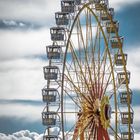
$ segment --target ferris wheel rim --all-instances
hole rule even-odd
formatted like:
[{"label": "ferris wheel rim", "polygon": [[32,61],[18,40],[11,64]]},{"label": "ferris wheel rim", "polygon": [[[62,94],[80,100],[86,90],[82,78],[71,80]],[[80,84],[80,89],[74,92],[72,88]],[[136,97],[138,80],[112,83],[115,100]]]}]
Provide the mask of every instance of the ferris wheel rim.
[{"label": "ferris wheel rim", "polygon": [[[91,8],[90,7],[89,8],[90,4],[94,4],[90,2],[84,5],[83,6],[78,12],[73,22],[71,27],[70,32],[67,43],[66,48],[66,49],[64,57],[64,62],[63,69],[62,73],[64,73],[65,69],[66,59],[67,51],[71,36],[73,28],[74,28],[75,23],[78,18],[78,17],[85,8],[86,8],[93,14],[96,19],[96,22],[97,20],[99,26],[100,26],[101,31],[105,39],[105,41],[106,45],[105,45],[108,51],[108,54],[110,54],[108,47],[108,43],[106,38],[105,35],[105,34],[99,21],[98,18]],[[121,42],[119,38],[119,35],[117,31],[115,31],[116,36],[118,40],[119,44],[121,44]],[[63,90],[64,86],[63,88],[64,84],[63,86],[64,80],[63,82],[64,78],[64,74],[62,74],[62,91],[65,91]],[[113,71],[114,71],[113,65],[111,60],[111,56],[109,59],[110,59],[110,62],[112,66],[112,74],[114,75]],[[116,91],[115,79],[115,77],[113,81],[114,83],[114,91]],[[109,17],[111,22],[111,25],[112,23],[114,27],[115,26],[113,22],[112,18]],[[115,93],[116,98],[116,102],[115,104],[117,107],[117,93]],[[117,134],[117,131],[118,127],[116,127],[116,140],[118,136]],[[127,78],[127,70],[123,70],[125,71],[125,75]],[[101,10],[104,10],[107,14],[107,10],[105,9],[101,6],[103,9]],[[61,99],[63,103],[63,94],[61,91],[62,97]],[[121,50],[121,54],[123,54],[122,48],[118,48]],[[116,123],[117,125],[118,116],[116,119]],[[115,109],[117,113],[117,111],[119,109]],[[62,117],[63,115],[63,109],[62,111]],[[126,90],[129,90],[129,88],[127,85],[128,89]],[[124,62],[124,57],[123,60]],[[125,65],[124,66],[125,68]],[[127,84],[128,86],[128,83]],[[63,108],[63,105],[62,106]]]},{"label": "ferris wheel rim", "polygon": [[[129,84],[130,72],[129,75],[126,68],[126,64],[127,54],[123,54],[122,43],[123,38],[121,39],[118,32],[117,25],[111,13],[114,9],[108,7],[108,3],[104,8],[105,1],[103,0],[101,2],[97,1],[89,1],[85,2],[78,1],[78,5],[74,5],[77,1],[72,0],[72,10],[71,7],[63,7],[62,2],[63,1],[67,3],[71,2],[71,0],[68,1],[62,0],[61,2],[61,8],[70,8],[66,10],[61,9],[62,12],[58,12],[55,14],[56,22],[56,27],[50,28],[51,38],[53,45],[49,46],[46,50],[48,56],[49,62],[49,66],[44,67],[44,77],[47,82],[46,88],[49,90],[42,90],[43,94],[43,101],[47,103],[42,113],[46,119],[42,118],[44,122],[47,126],[43,139],[45,140],[50,137],[60,139],[59,135],[65,140],[65,134],[64,124],[65,126],[64,118],[66,113],[75,113],[80,115],[79,111],[75,112],[65,111],[64,97],[65,89],[65,79],[64,81],[65,75],[68,50],[71,40],[72,33],[75,25],[82,12],[86,9],[94,18],[97,23],[97,26],[102,34],[104,41],[105,47],[107,50],[107,54],[109,58],[109,66],[107,67],[111,69],[110,72],[113,78],[113,91],[116,91],[110,96],[106,96],[103,94],[104,99],[100,101],[96,100],[98,106],[98,102],[101,103],[100,114],[101,112],[101,121],[107,121],[107,124],[102,124],[105,122],[101,122],[103,127],[112,129],[116,140],[118,136],[121,139],[123,133],[118,134],[118,130],[119,124],[118,120],[119,118],[118,114],[121,115],[121,113],[128,115],[128,124],[125,122],[128,126],[129,130],[128,131],[128,139],[130,140],[131,136],[131,120],[131,115],[133,115],[133,110],[130,104],[132,96],[128,93],[131,92],[129,88]],[[116,40],[117,38],[119,48],[117,50],[116,56],[112,57],[110,52],[108,38],[102,26],[103,19],[101,19],[100,15],[103,10],[107,16],[109,22],[111,27],[115,29],[115,31],[107,31],[107,35],[111,35],[112,39],[113,39],[111,32],[115,35]],[[129,110],[126,112],[121,112],[118,103],[117,99],[120,94],[118,90],[119,88],[116,81],[117,79],[120,87],[122,83],[117,78],[123,74],[124,78],[127,98],[126,108]],[[111,127],[110,122],[110,116],[111,108],[109,102],[113,94],[114,98],[115,112],[114,110],[115,118],[115,128]],[[115,70],[114,65],[115,61],[117,61],[115,57],[121,56],[122,65],[123,65],[122,69],[122,73],[117,73],[117,70]],[[59,129],[59,133],[53,136],[50,132],[49,128],[57,127],[57,124]],[[56,114],[53,111],[52,107],[58,105],[55,103],[53,103],[56,99],[60,101],[58,104],[59,108],[57,109]],[[59,96],[58,98],[54,89],[51,91],[52,84],[55,84],[56,82]],[[96,79],[92,79],[95,80],[95,85],[91,81],[91,88],[95,88],[97,86],[102,89],[101,83],[96,84]],[[67,17],[66,21],[59,17],[63,15],[65,10],[68,11],[66,15]],[[59,113],[61,121],[55,123],[55,118]],[[103,137],[107,140],[109,139],[107,135],[105,135],[110,133],[105,133],[104,129],[102,132],[104,136]],[[51,54],[51,50],[53,53],[53,48],[60,50],[54,54],[55,55]],[[58,34],[56,33],[61,29],[63,30],[63,34],[61,36],[61,30]],[[97,11],[95,3],[97,2],[98,6],[98,12]],[[98,63],[101,67],[100,59],[96,59],[100,62]],[[95,131],[101,131],[100,127]],[[91,61],[89,58],[86,62],[88,66],[88,60]],[[98,109],[97,111],[95,115],[99,114]],[[93,72],[101,72],[96,70]],[[117,75],[115,77],[114,70]],[[97,139],[101,139],[97,135]],[[78,108],[81,108],[80,103]],[[55,65],[59,67],[54,68]],[[106,20],[105,16],[103,20]],[[105,26],[107,30],[107,25],[105,25]],[[59,62],[61,66],[60,70]],[[71,99],[73,99],[70,94]],[[46,137],[44,136],[46,132]],[[104,66],[107,63],[105,62]],[[99,135],[99,132],[96,133]],[[101,13],[99,15],[97,13]],[[100,47],[100,45],[96,47]],[[103,52],[103,56],[105,55]],[[50,92],[54,92],[53,94]],[[61,48],[66,47],[63,49]],[[57,60],[54,59],[61,59]],[[57,18],[56,16],[57,13]],[[87,16],[86,19],[87,21]],[[85,56],[86,57],[87,53]],[[92,73],[87,73],[90,74]],[[106,90],[106,85],[105,90]],[[133,127],[132,130],[133,132]],[[61,130],[61,134],[60,133]],[[81,136],[80,139],[81,140]]]}]

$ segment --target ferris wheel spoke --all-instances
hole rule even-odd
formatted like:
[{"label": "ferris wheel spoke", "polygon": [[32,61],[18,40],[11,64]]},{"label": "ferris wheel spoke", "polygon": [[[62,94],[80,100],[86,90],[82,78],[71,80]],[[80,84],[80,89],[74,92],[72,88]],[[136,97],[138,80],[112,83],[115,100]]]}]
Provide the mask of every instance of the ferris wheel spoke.
[{"label": "ferris wheel spoke", "polygon": [[[78,76],[79,74],[78,74],[78,71],[76,70],[75,63],[74,63],[74,67],[73,70],[76,73],[76,80],[75,77],[73,78],[72,75],[70,74],[70,70],[69,67],[67,67],[67,65],[66,65],[66,71],[67,71],[68,76],[65,73],[66,77],[69,77],[70,81],[77,80],[77,85],[75,85],[74,87],[77,87],[77,89],[79,89],[80,92],[82,91],[80,90],[80,82],[78,82],[79,81]],[[75,62],[75,61],[74,61]],[[81,79],[80,79],[81,80]],[[74,83],[73,83],[74,84]]]},{"label": "ferris wheel spoke", "polygon": [[[64,91],[68,96],[71,100],[72,101],[76,104],[74,105],[78,105],[76,106],[80,108],[82,107],[77,103],[82,101],[79,100],[81,100],[78,96],[77,100],[73,99],[75,98],[73,97],[69,94],[69,90],[70,91],[72,90],[70,89],[66,86],[64,86]],[[61,86],[59,82],[57,82],[59,86]],[[77,93],[77,92],[76,91],[76,93]]]},{"label": "ferris wheel spoke", "polygon": [[[67,65],[66,65],[66,70],[70,78],[70,79],[76,80],[77,82],[76,84],[77,84],[77,88],[80,89],[81,87],[80,88],[81,85],[80,82],[78,82],[79,80],[81,81],[82,79],[81,79],[81,75],[79,75],[79,71],[77,71],[76,66],[74,59],[73,59],[73,64],[71,65],[71,67],[67,67]],[[70,68],[72,72],[76,74],[72,74],[75,75],[72,77],[70,73]],[[72,66],[72,65],[74,65]],[[82,92],[82,91],[81,92]]]},{"label": "ferris wheel spoke", "polygon": [[101,130],[101,128],[97,128],[97,140],[103,140],[102,128]]},{"label": "ferris wheel spoke", "polygon": [[[97,28],[96,36],[94,46],[91,50],[92,52],[92,61],[91,65],[93,65],[93,70],[94,80],[94,84],[92,84],[96,86],[94,86],[94,90],[96,93],[96,99],[98,96],[98,99],[101,93],[101,87],[102,89],[101,82],[101,78],[102,74],[101,73],[101,69],[100,71],[102,64],[101,66],[100,59],[101,59],[100,56],[101,58],[100,53],[100,47],[99,45],[97,52],[98,50],[97,54],[98,52],[98,56],[99,57],[95,58],[95,54],[94,56],[96,50],[95,47],[98,42],[97,42],[99,34],[98,27]],[[97,62],[98,60],[98,64]]]},{"label": "ferris wheel spoke", "polygon": [[75,61],[77,64],[80,71],[79,71],[83,79],[88,90],[90,89],[89,84],[87,80],[88,80],[90,79],[86,79],[86,77],[84,73],[84,71],[81,65],[80,64],[78,57],[76,54],[75,50],[74,52],[74,48],[71,42],[70,45],[71,51],[75,60]]},{"label": "ferris wheel spoke", "polygon": [[85,60],[84,67],[84,71],[85,77],[88,77],[89,84],[92,85],[93,82],[92,81],[91,71],[89,67],[89,63],[88,60],[89,62],[88,57],[89,57],[88,54],[88,30],[89,26],[88,28],[88,23],[86,23],[86,34],[85,32],[86,36],[86,40],[84,41],[83,33],[81,25],[80,20],[78,20],[78,27],[80,31],[80,37],[83,43],[83,49],[84,55],[83,53]]},{"label": "ferris wheel spoke", "polygon": [[110,140],[107,130],[105,130],[100,124],[99,127],[97,129],[97,140]]},{"label": "ferris wheel spoke", "polygon": [[73,138],[72,140],[76,140],[80,137],[84,138],[82,137],[84,137],[84,133],[89,125],[92,123],[92,118],[91,118],[87,120],[85,118],[83,114],[78,120],[75,127]]},{"label": "ferris wheel spoke", "polygon": [[77,126],[76,125],[75,123],[69,130],[66,134],[66,138],[71,132],[72,134],[73,129]]},{"label": "ferris wheel spoke", "polygon": [[75,95],[76,93],[78,100],[79,98],[79,102],[81,102],[82,98],[81,100],[82,96],[86,101],[88,99],[86,97],[80,89],[81,88],[77,87],[77,85],[72,81],[74,80],[71,76],[67,67],[66,65],[66,68],[68,72],[68,77],[66,74],[65,77],[67,79],[67,83],[71,85],[72,85],[72,86],[74,89]]},{"label": "ferris wheel spoke", "polygon": [[103,127],[102,131],[104,140],[110,140],[109,135],[107,131],[107,129],[106,131]]},{"label": "ferris wheel spoke", "polygon": [[[93,75],[94,75],[95,92],[97,93],[97,86],[96,86],[97,85],[97,80],[98,80],[97,67],[96,67],[96,63],[95,62],[96,62],[96,59],[95,59],[95,51],[96,51],[97,40],[98,40],[98,28],[97,27],[96,36],[95,36],[94,44],[92,40],[92,46],[91,47],[93,48],[91,50],[92,51],[92,62],[91,65],[93,65]],[[92,29],[91,29],[92,30]],[[93,46],[93,47],[92,46]]]},{"label": "ferris wheel spoke", "polygon": [[114,135],[117,135],[118,140],[121,140],[121,138],[116,132],[112,126],[111,125],[109,126],[112,131],[113,131]]},{"label": "ferris wheel spoke", "polygon": [[[104,87],[103,86],[105,83],[105,78],[106,70],[105,72],[106,68],[106,64],[107,56],[107,51],[106,49],[103,60],[102,59],[102,64],[104,61],[103,68],[101,78],[101,86],[102,90]],[[101,99],[103,92],[104,91],[102,91],[99,98]]]},{"label": "ferris wheel spoke", "polygon": [[[113,81],[112,77],[111,79],[112,74],[111,69],[109,66],[106,71],[110,72],[109,73],[109,75],[107,79],[106,78],[106,83],[104,87],[104,90],[102,96],[102,98],[105,94],[109,84],[111,84]],[[113,69],[114,67],[115,63],[114,65],[113,63]],[[112,97],[112,94],[109,96]],[[117,90],[116,88],[115,90]],[[114,89],[114,88],[113,87],[113,89]],[[114,93],[113,92],[113,94],[114,94]]]},{"label": "ferris wheel spoke", "polygon": [[[77,35],[78,49],[77,48],[79,59],[82,60],[82,53],[81,55],[82,51],[81,40],[79,31],[79,27],[78,24],[76,24],[77,28],[76,26],[77,31]],[[80,61],[80,65],[82,65],[82,61]]]},{"label": "ferris wheel spoke", "polygon": [[[111,77],[111,74],[108,79],[107,81],[105,78],[105,77],[108,73],[107,72],[111,69],[109,65],[107,68],[108,63],[107,65],[107,57],[108,59],[107,52],[108,54],[107,49],[105,46],[103,50],[103,48],[101,48],[102,50],[101,59],[102,57],[100,65],[100,72],[102,73],[100,77],[101,81],[101,87],[105,90],[103,91],[102,91],[100,95],[100,99],[101,99],[105,92],[107,87],[108,87],[109,82]],[[110,35],[112,34],[108,34],[107,38],[106,39],[109,44],[110,39]],[[106,87],[103,86],[104,84],[105,86]]]},{"label": "ferris wheel spoke", "polygon": [[95,136],[94,136],[96,132],[96,128],[95,123],[94,121],[91,125],[91,126],[89,130],[89,136],[88,140],[95,139]]},{"label": "ferris wheel spoke", "polygon": [[83,123],[81,123],[82,117],[80,117],[77,121],[75,127],[73,136],[72,140],[77,140],[79,136],[79,131],[81,131],[81,127],[83,126]]},{"label": "ferris wheel spoke", "polygon": [[[94,67],[93,65],[94,69],[94,80],[95,78],[94,82],[95,80],[94,84],[95,83],[95,87],[97,88],[93,88],[96,90],[96,93],[99,93],[100,89],[99,90],[99,86],[97,86],[96,85],[99,85],[100,82],[101,84],[101,82],[100,78],[101,80],[100,75],[100,70],[102,65],[102,61],[100,64],[100,56],[101,58],[100,53],[100,49],[101,51],[100,46],[100,31],[98,26],[97,25],[96,38],[95,36],[95,41],[94,45],[91,45],[90,44],[92,52],[92,58],[93,62],[92,60]],[[95,51],[95,45],[96,47],[97,45],[95,44],[99,44],[98,45],[97,49],[98,48],[97,52],[98,54],[98,59],[97,57],[98,62],[97,67],[98,65],[97,69],[96,67],[94,55],[96,50]],[[90,25],[91,37],[92,37],[92,29]],[[92,40],[91,43],[93,44],[93,38],[90,39]],[[103,52],[102,56],[104,54]],[[92,46],[93,46],[94,46],[93,48]],[[96,73],[98,74],[95,74]]]},{"label": "ferris wheel spoke", "polygon": [[95,128],[94,131],[95,131],[94,134],[94,139],[97,140],[97,128]]},{"label": "ferris wheel spoke", "polygon": [[[100,32],[99,27],[97,29],[95,41],[94,47],[92,49],[93,54],[92,57],[92,64],[94,68],[93,68],[94,70],[93,71],[94,77],[95,81],[94,79],[96,93],[100,94],[98,96],[100,97],[102,93],[104,79],[105,71],[106,64],[107,54],[107,50],[102,48],[100,50],[100,45],[98,45],[98,48],[99,49],[95,50],[95,46],[97,46],[96,44],[100,44],[99,41],[97,43],[98,38],[100,38],[99,36]],[[98,55],[97,57],[97,60],[94,58],[94,54],[96,50]],[[96,66],[96,62],[98,59],[97,69]],[[102,55],[100,51],[102,50],[103,49]],[[101,68],[103,67],[103,72],[102,72]]]},{"label": "ferris wheel spoke", "polygon": [[[65,92],[68,96],[75,103],[75,105],[77,105],[78,107],[81,108],[81,106],[78,104],[78,101],[80,101],[80,99],[74,100],[74,98],[69,93],[66,89],[64,89]],[[69,89],[69,91],[71,90]],[[79,100],[77,101],[77,100]]]},{"label": "ferris wheel spoke", "polygon": [[82,99],[83,98],[89,103],[91,103],[86,96],[82,93],[78,87],[74,84],[73,79],[70,79],[69,76],[68,78],[66,74],[65,76],[67,79],[69,83],[70,81],[70,85],[71,83],[73,87],[75,92],[78,96],[80,99],[81,101]]},{"label": "ferris wheel spoke", "polygon": [[[99,98],[101,99],[104,94],[103,93],[104,85],[106,85],[104,92],[105,90],[106,92],[106,87],[108,87],[109,82],[105,82],[108,81],[110,81],[110,77],[107,81],[105,77],[109,74],[107,72],[111,69],[109,65],[107,68],[108,63],[107,65],[108,60],[107,62],[108,57],[107,53],[108,55],[107,48],[105,47],[101,47],[102,45],[100,47],[100,44],[101,40],[100,42],[101,38],[99,35],[99,44],[98,59],[98,70],[97,75],[98,73],[98,79],[100,79],[100,81],[98,80],[101,85],[100,88],[102,88],[102,91],[101,89],[99,90],[103,92],[99,92],[101,93]],[[110,38],[110,34],[109,34],[106,39],[109,44]],[[102,52],[102,53],[100,52],[101,50]]]},{"label": "ferris wheel spoke", "polygon": [[90,131],[88,135],[88,140],[92,140],[90,139],[93,138],[94,134],[93,136],[93,132]]},{"label": "ferris wheel spoke", "polygon": [[[88,73],[91,83],[91,87],[93,84],[93,82],[91,68],[91,64],[90,59],[91,55],[89,55],[90,53],[89,54],[90,50],[90,49],[89,45],[92,43],[90,41],[92,40],[90,40],[92,33],[91,25],[92,27],[91,22],[91,20],[90,15],[88,10],[87,8],[86,15],[87,15],[86,18],[86,47],[84,47],[85,52],[85,56],[88,72]],[[92,92],[94,90],[92,87]],[[91,96],[93,96],[92,93]]]},{"label": "ferris wheel spoke", "polygon": [[98,25],[97,27],[98,31],[97,29],[98,35],[98,40],[97,44],[98,42],[97,49],[97,87],[98,99],[100,95],[99,96],[100,92],[99,93],[100,84],[100,67],[101,69],[100,62],[100,28]]}]

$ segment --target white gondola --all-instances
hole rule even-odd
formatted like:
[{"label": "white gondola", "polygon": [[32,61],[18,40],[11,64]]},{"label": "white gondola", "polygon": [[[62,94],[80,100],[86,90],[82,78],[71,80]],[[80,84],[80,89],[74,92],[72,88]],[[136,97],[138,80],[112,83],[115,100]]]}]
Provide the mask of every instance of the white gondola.
[{"label": "white gondola", "polygon": [[50,59],[60,59],[61,57],[62,48],[58,45],[49,45],[51,46],[46,46],[47,58]]},{"label": "white gondola", "polygon": [[101,0],[89,0],[89,2],[100,3]]},{"label": "white gondola", "polygon": [[89,2],[100,3],[101,0],[89,0]]},{"label": "white gondola", "polygon": [[43,111],[42,114],[42,124],[48,126],[55,126],[56,124],[56,122],[58,118],[58,116],[57,112],[49,112]]},{"label": "white gondola", "polygon": [[[127,54],[115,54],[114,59],[115,57],[115,65],[118,66],[122,66],[127,64]],[[124,63],[123,60],[123,56],[124,58]]]},{"label": "white gondola", "polygon": [[[128,91],[124,91],[119,93],[120,99],[120,103],[122,104],[126,104],[130,103],[131,105],[132,101],[132,91],[130,89],[128,93],[126,92]],[[128,95],[129,93],[130,99],[128,103],[128,100]]]},{"label": "white gondola", "polygon": [[43,101],[49,103],[56,102],[56,99],[59,95],[58,91],[56,90],[58,89],[50,88],[44,88],[43,87],[42,92]]},{"label": "white gondola", "polygon": [[106,23],[106,28],[108,33],[114,33],[118,32],[119,28],[119,22],[117,21],[112,21],[114,22],[109,21],[107,22]]},{"label": "white gondola", "polygon": [[[50,127],[50,126],[46,128],[43,138],[43,140],[61,140],[60,136],[59,138],[60,131],[60,127],[56,126],[58,127]],[[55,129],[55,133],[54,131]]]},{"label": "white gondola", "polygon": [[62,27],[53,27],[50,29],[51,39],[53,41],[64,41],[64,39],[65,29]]},{"label": "white gondola", "polygon": [[98,11],[99,10],[104,10],[102,9],[107,8],[108,4],[108,0],[91,0],[89,1],[94,1],[95,5],[95,9]]},{"label": "white gondola", "polygon": [[[123,112],[119,113],[121,114],[121,123],[124,124],[129,124],[129,112]],[[132,112],[130,112],[130,124],[133,124],[134,113]]]},{"label": "white gondola", "polygon": [[110,39],[111,47],[114,48],[121,48],[123,46],[123,42],[124,38],[122,37],[113,37]]},{"label": "white gondola", "polygon": [[114,16],[114,8],[109,8],[108,13],[104,11],[101,12],[101,19],[104,21],[112,19]]},{"label": "white gondola", "polygon": [[57,80],[58,79],[59,69],[57,66],[46,66],[44,67],[43,68],[44,72],[44,76],[45,80]]},{"label": "white gondola", "polygon": [[129,132],[121,132],[121,140],[130,140],[134,140],[134,132],[130,132],[130,139],[129,138]]},{"label": "white gondola", "polygon": [[61,3],[61,11],[64,12],[70,13],[74,13],[75,9],[75,1],[73,0],[62,0]]},{"label": "white gondola", "polygon": [[59,25],[68,25],[69,23],[69,13],[63,12],[56,12],[55,14],[56,24]]},{"label": "white gondola", "polygon": [[44,135],[43,138],[43,140],[61,140],[58,136],[52,135]]},{"label": "white gondola", "polygon": [[130,72],[127,72],[125,75],[125,72],[120,72],[117,74],[118,80],[119,85],[120,84],[124,84],[128,83],[129,85],[130,81]]},{"label": "white gondola", "polygon": [[75,0],[75,5],[80,5],[81,4],[81,0]]}]

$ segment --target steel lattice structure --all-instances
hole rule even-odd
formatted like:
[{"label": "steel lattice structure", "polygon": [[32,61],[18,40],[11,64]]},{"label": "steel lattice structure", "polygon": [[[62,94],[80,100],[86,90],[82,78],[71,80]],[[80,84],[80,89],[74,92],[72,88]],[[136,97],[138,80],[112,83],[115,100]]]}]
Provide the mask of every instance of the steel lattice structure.
[{"label": "steel lattice structure", "polygon": [[128,55],[123,51],[123,44],[124,38],[119,35],[119,22],[114,17],[114,9],[109,7],[108,0],[61,0],[61,12],[56,12],[55,14],[56,26],[50,28],[52,44],[46,47],[47,57],[49,62],[48,65],[43,68],[44,72],[44,77],[47,82],[46,86],[42,90],[43,101],[46,103],[45,107],[42,113],[42,122],[46,127],[43,139],[48,140],[108,140],[112,137],[116,140],[133,140],[134,138],[133,122],[134,114],[133,110],[131,106],[132,100],[132,92],[129,87],[130,79],[130,73],[127,69],[127,59]]}]

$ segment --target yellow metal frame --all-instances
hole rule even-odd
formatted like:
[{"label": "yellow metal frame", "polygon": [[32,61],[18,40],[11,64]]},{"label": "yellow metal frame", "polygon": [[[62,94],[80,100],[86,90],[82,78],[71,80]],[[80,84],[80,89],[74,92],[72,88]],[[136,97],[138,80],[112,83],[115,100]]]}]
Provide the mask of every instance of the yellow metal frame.
[{"label": "yellow metal frame", "polygon": [[[96,21],[98,24],[99,29],[102,34],[104,38],[106,50],[108,55],[111,69],[111,73],[113,81],[114,92],[114,96],[115,112],[115,131],[114,129],[115,136],[115,140],[117,140],[119,139],[118,132],[118,115],[117,98],[116,85],[115,81],[114,68],[113,69],[114,64],[113,64],[109,48],[108,47],[108,41],[106,37],[105,33],[100,23],[100,19],[99,21],[98,17],[90,7],[91,4],[94,4],[92,2],[85,4],[79,11],[76,16],[72,25],[70,31],[68,35],[68,37],[65,54],[64,59],[64,63],[62,73],[62,78],[61,101],[61,112],[62,130],[62,138],[63,140],[65,136],[64,133],[64,115],[63,117],[64,111],[64,98],[63,100],[64,92],[64,78],[67,76],[63,74],[67,68],[66,63],[67,50],[68,52],[69,45],[72,46],[71,41],[70,42],[73,29],[79,16],[84,9],[86,9],[93,15],[96,20]],[[124,55],[122,55],[123,61],[124,64],[123,67],[125,73],[126,81],[126,85],[128,96],[127,95],[128,100],[129,102],[130,101],[129,88],[128,81],[127,72],[126,68]],[[104,10],[110,19],[112,26],[115,27],[115,26],[112,19],[109,15],[106,9],[100,5],[102,9],[103,10]],[[130,119],[130,103],[128,102],[129,121],[129,132],[131,132]],[[82,96],[82,98],[86,100],[86,97],[75,87],[77,92]],[[121,39],[120,41],[119,37],[117,30],[116,33],[115,33],[118,39],[120,46],[121,46]],[[80,132],[80,140],[84,140],[83,132]],[[119,48],[121,54],[123,54],[123,51],[121,47]],[[111,127],[109,128],[113,129],[110,125],[108,121],[107,126],[107,127]],[[72,53],[73,51],[73,55],[76,55],[72,47],[71,48]],[[88,89],[90,89],[90,85],[89,87],[88,83],[85,83]],[[73,79],[69,79],[69,77],[67,77],[71,84]],[[80,68],[79,66],[81,74],[83,75],[81,66]],[[84,108],[86,108],[87,103],[85,103]],[[85,60],[88,64],[88,61],[85,57]],[[92,79],[91,76],[90,74],[90,79]],[[129,140],[130,140],[130,134],[129,136]],[[89,67],[88,70],[89,71],[90,71]],[[67,74],[70,75],[70,73]],[[108,102],[107,99],[106,101]],[[88,18],[87,16],[86,18]],[[79,63],[78,65],[80,65]],[[86,114],[86,111],[85,112]]]},{"label": "yellow metal frame", "polygon": [[101,113],[100,111],[101,118],[101,122],[104,128],[107,129],[110,125],[110,120],[107,120],[104,112],[105,111],[105,107],[108,103],[109,105],[109,97],[108,96],[104,96],[102,100],[101,101]]}]

